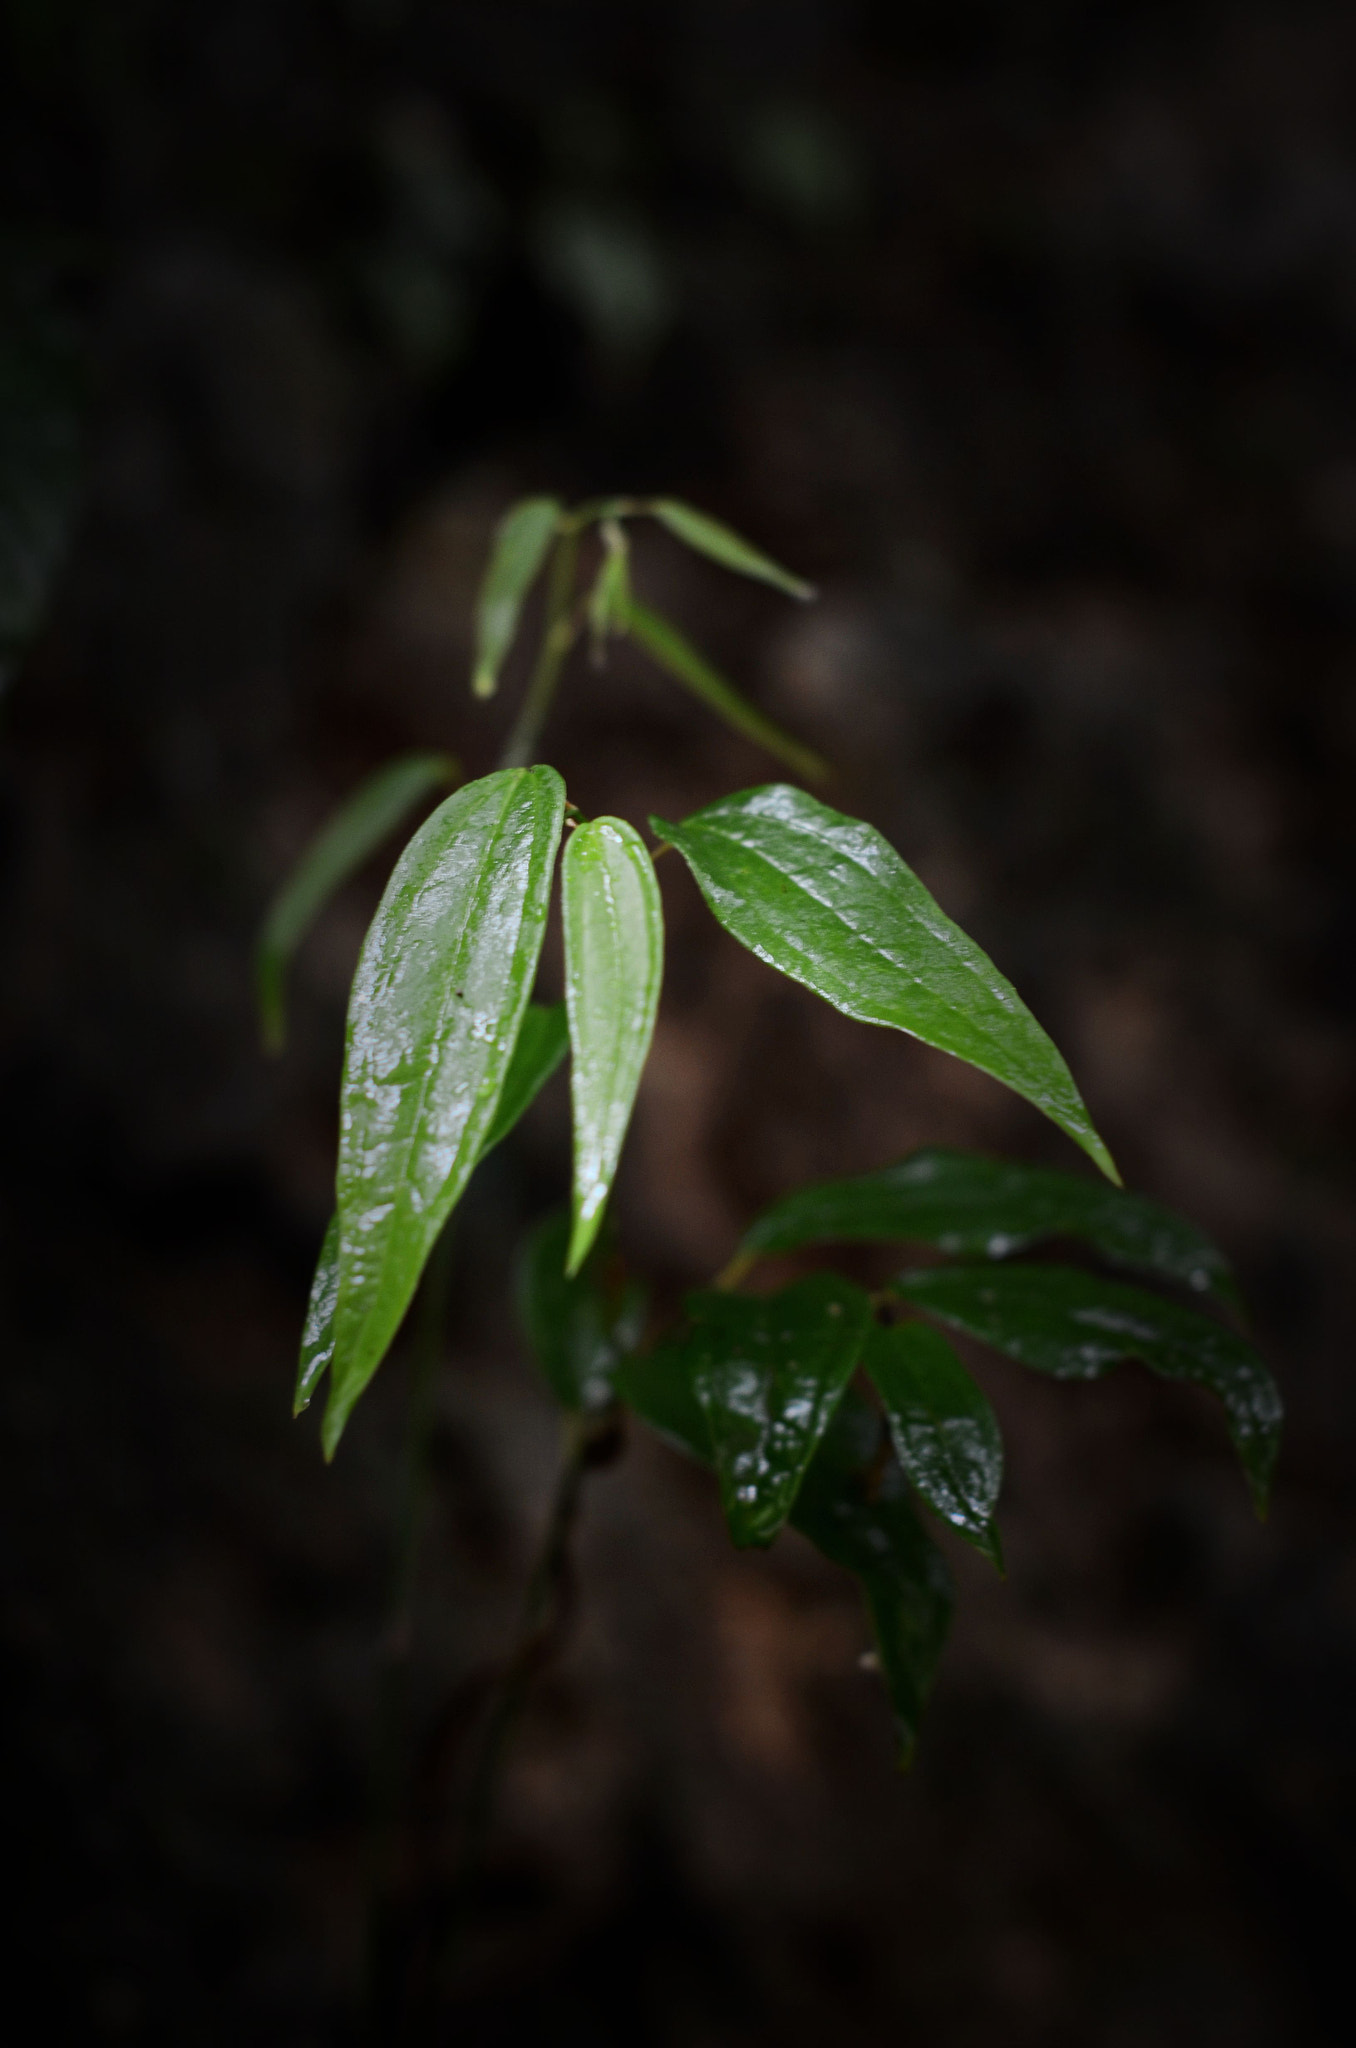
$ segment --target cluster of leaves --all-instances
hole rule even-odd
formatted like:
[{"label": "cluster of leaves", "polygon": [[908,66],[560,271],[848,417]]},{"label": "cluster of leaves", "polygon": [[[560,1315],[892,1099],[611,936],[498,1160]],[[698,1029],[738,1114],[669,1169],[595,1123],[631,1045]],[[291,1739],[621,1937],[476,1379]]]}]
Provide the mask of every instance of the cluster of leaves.
[{"label": "cluster of leaves", "polygon": [[[873,1175],[801,1189],[759,1217],[716,1285],[688,1297],[684,1326],[646,1349],[644,1295],[625,1274],[601,1227],[656,1018],[663,967],[663,920],[652,852],[627,820],[582,818],[555,769],[512,759],[532,748],[562,660],[581,632],[628,633],[724,716],[808,773],[822,765],[750,706],[630,589],[624,521],[646,514],[722,565],[802,596],[809,590],[714,520],[670,501],[609,500],[567,513],[552,499],[529,499],[502,522],[479,602],[475,690],[491,693],[537,578],[548,580],[540,655],[509,764],[446,795],[400,855],[361,951],[348,1017],[335,1217],[326,1236],[306,1323],[295,1401],[300,1411],[329,1371],[323,1442],[328,1456],[396,1334],[436,1241],[473,1173],[570,1050],[574,1140],[572,1203],[533,1234],[522,1265],[521,1306],[532,1350],[564,1408],[585,1415],[623,1404],[715,1473],[734,1542],[765,1546],[788,1521],[861,1580],[907,1753],[945,1634],[951,1599],[944,1561],[916,1517],[914,1496],[998,1565],[1002,1445],[994,1413],[945,1333],[958,1333],[1055,1377],[1092,1379],[1126,1357],[1216,1393],[1260,1511],[1276,1454],[1281,1406],[1267,1369],[1239,1329],[1238,1299],[1223,1255],[1184,1220],[1124,1190],[1063,1058],[1011,986],[875,829],[785,782],[740,791],[677,823],[649,820],[660,847],[677,849],[720,925],[762,959],[854,1018],[904,1031],[987,1072],[1039,1108],[1097,1164],[1102,1182],[932,1149]],[[319,840],[270,915],[260,952],[260,990],[268,1036],[280,1042],[285,957],[327,893],[419,801],[456,776],[446,756],[413,756],[381,771]],[[855,1240],[928,1246],[947,1262],[904,1269],[877,1295],[823,1270],[770,1294],[738,1291],[760,1257]],[[561,839],[566,1002],[549,1008],[531,1002]],[[1052,1240],[1158,1284],[1158,1292],[1086,1265],[1032,1263],[1016,1256]],[[577,590],[580,538],[592,526],[599,536],[597,573]]]}]

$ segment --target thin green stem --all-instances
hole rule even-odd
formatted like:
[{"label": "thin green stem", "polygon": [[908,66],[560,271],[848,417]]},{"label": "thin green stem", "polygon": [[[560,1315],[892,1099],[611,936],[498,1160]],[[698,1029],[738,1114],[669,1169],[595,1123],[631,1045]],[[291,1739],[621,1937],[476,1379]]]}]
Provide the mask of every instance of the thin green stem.
[{"label": "thin green stem", "polygon": [[579,541],[577,532],[566,529],[555,545],[549,576],[546,616],[537,660],[519,714],[506,742],[499,764],[503,769],[530,765],[553,700],[563,665],[578,632],[578,623],[572,614]]}]

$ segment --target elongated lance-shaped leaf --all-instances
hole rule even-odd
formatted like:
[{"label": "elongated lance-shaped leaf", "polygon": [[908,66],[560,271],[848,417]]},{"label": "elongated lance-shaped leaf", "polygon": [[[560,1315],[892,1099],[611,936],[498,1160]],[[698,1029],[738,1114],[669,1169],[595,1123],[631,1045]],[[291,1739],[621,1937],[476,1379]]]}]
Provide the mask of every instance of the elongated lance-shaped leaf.
[{"label": "elongated lance-shaped leaf", "polygon": [[1190,1222],[1147,1198],[1050,1169],[930,1147],[875,1172],[805,1186],[769,1207],[746,1233],[737,1256],[742,1264],[763,1253],[786,1252],[814,1242],[907,1241],[932,1245],[952,1256],[1003,1259],[1049,1237],[1081,1239],[1114,1263],[1144,1268],[1239,1307],[1236,1285],[1224,1254]]},{"label": "elongated lance-shaped leaf", "polygon": [[[491,1127],[482,1144],[477,1164],[509,1134],[559,1064],[568,1045],[564,1003],[547,1006],[528,1003]],[[339,1267],[338,1213],[327,1227],[312,1287],[304,1326],[294,1402],[294,1416],[309,1404],[334,1350],[334,1313],[338,1295]]]},{"label": "elongated lance-shaped leaf", "polygon": [[572,1051],[571,1082],[574,1119],[573,1227],[566,1271],[577,1272],[597,1232],[613,1180],[654,1028],[663,968],[662,906],[652,861],[638,833],[623,820],[603,816],[577,828],[570,837],[562,864],[562,899],[567,1007]]},{"label": "elongated lance-shaped leaf", "polygon": [[572,1227],[569,1212],[562,1210],[546,1218],[528,1237],[519,1266],[517,1294],[519,1315],[538,1366],[561,1404],[575,1412],[594,1412],[613,1400],[615,1374],[622,1360],[640,1339],[646,1308],[645,1290],[625,1276],[606,1242],[596,1243],[579,1274],[566,1277],[565,1254]]},{"label": "elongated lance-shaped leaf", "polygon": [[283,1048],[286,1030],[284,983],[288,961],[318,914],[343,883],[358,870],[410,813],[436,790],[454,785],[460,773],[459,763],[449,754],[421,752],[404,755],[384,765],[364,781],[316,836],[273,901],[260,932],[256,960],[257,993],[265,1048],[276,1053]]},{"label": "elongated lance-shaped leaf", "polygon": [[1033,1103],[1079,1144],[1114,1182],[1119,1178],[1060,1053],[992,962],[945,914],[887,841],[870,824],[845,816],[795,788],[781,783],[730,795],[675,826],[652,817],[652,829],[680,849],[718,921],[756,954],[854,1018],[900,1029],[985,1071]]},{"label": "elongated lance-shaped leaf", "polygon": [[790,1511],[815,1448],[854,1369],[871,1318],[870,1301],[859,1289],[835,1275],[815,1274],[769,1297],[755,1298],[716,1292],[693,1293],[685,1302],[691,1326],[660,1349],[648,1363],[651,1373],[687,1376],[705,1417],[732,1540],[739,1546],[770,1543]]},{"label": "elongated lance-shaped leaf", "polygon": [[1278,1446],[1283,1411],[1279,1394],[1264,1361],[1239,1335],[1191,1309],[1139,1289],[1070,1268],[1042,1265],[943,1267],[907,1273],[893,1283],[895,1291],[930,1316],[974,1336],[1032,1368],[1063,1378],[1097,1378],[1118,1360],[1137,1359],[1164,1378],[1199,1383],[1219,1396],[1259,1513],[1264,1512]]},{"label": "elongated lance-shaped leaf", "polygon": [[1001,1434],[992,1407],[944,1336],[919,1321],[887,1327],[872,1326],[861,1362],[880,1396],[897,1454],[905,1473],[929,1505],[1001,1569],[1001,1548],[993,1517],[1002,1479],[1003,1457]]},{"label": "elongated lance-shaped leaf", "polygon": [[553,768],[503,770],[464,787],[438,808],[402,854],[365,941],[350,1002],[337,1184],[340,1231],[340,1278],[325,1448],[331,1455],[349,1412],[389,1346],[440,1229],[464,1188],[493,1122],[537,966],[545,925],[551,874],[563,819],[564,785]]},{"label": "elongated lance-shaped leaf", "polygon": [[919,1525],[898,1463],[882,1455],[880,1421],[859,1395],[849,1388],[822,1438],[796,1501],[791,1520],[830,1560],[852,1572],[862,1585],[895,1718],[901,1768],[910,1762],[922,1712],[948,1632],[953,1603],[950,1575],[943,1557]]},{"label": "elongated lance-shaped leaf", "polygon": [[656,663],[687,688],[734,729],[757,743],[807,781],[822,781],[831,773],[826,761],[750,704],[687,640],[672,623],[630,595],[626,619],[631,634]]},{"label": "elongated lance-shaped leaf", "polygon": [[731,571],[769,585],[803,602],[813,599],[817,593],[811,584],[792,574],[719,521],[679,501],[664,499],[651,501],[646,509],[685,545]]},{"label": "elongated lance-shaped leaf", "polygon": [[495,695],[500,670],[516,634],[524,602],[543,565],[559,526],[563,507],[552,497],[534,497],[515,504],[501,520],[475,605],[476,652],[472,691],[482,699]]},{"label": "elongated lance-shaped leaf", "polygon": [[624,633],[627,628],[630,597],[629,572],[629,548],[623,528],[613,518],[602,522],[600,529],[603,546],[603,555],[588,599],[588,615],[595,660],[602,662],[607,637]]}]

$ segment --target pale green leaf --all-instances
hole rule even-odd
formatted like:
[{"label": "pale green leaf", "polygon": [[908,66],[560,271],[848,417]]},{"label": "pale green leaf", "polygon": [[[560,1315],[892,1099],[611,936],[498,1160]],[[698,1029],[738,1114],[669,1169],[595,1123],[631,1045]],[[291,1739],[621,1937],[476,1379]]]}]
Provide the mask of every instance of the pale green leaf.
[{"label": "pale green leaf", "polygon": [[831,773],[826,762],[812,750],[794,738],[753,706],[692,646],[671,622],[630,596],[626,618],[630,632],[652,659],[735,729],[758,744],[805,780],[824,780]]},{"label": "pale green leaf", "polygon": [[605,816],[578,827],[569,838],[562,866],[562,900],[567,1008],[572,1051],[571,1080],[574,1121],[573,1229],[566,1270],[577,1273],[602,1220],[654,1029],[663,967],[662,907],[653,863],[638,833],[624,820]]},{"label": "pale green leaf", "polygon": [[494,695],[500,671],[517,631],[523,604],[544,563],[561,518],[562,506],[552,497],[534,497],[515,504],[500,521],[490,557],[475,604],[476,650],[473,692],[484,699]]},{"label": "pale green leaf", "polygon": [[987,1072],[1044,1111],[1116,1182],[1117,1171],[1089,1116],[1062,1056],[994,964],[945,914],[887,841],[870,825],[837,812],[790,785],[769,785],[728,796],[675,826],[653,817],[652,829],[682,852],[717,919],[760,957],[856,1019],[898,1028]]},{"label": "pale green leaf", "polygon": [[772,586],[801,601],[812,600],[817,593],[811,584],[792,574],[719,521],[679,501],[664,499],[650,501],[646,509],[685,545],[731,571]]}]

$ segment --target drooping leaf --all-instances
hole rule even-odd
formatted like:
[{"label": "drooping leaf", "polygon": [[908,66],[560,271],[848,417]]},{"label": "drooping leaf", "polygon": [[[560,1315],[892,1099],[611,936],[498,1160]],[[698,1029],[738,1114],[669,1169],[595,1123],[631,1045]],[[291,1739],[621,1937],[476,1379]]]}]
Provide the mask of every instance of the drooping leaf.
[{"label": "drooping leaf", "polygon": [[880,1421],[861,1397],[850,1388],[834,1415],[812,1461],[791,1516],[792,1523],[832,1561],[852,1572],[861,1582],[877,1642],[880,1663],[894,1709],[901,1766],[910,1760],[923,1708],[947,1634],[954,1599],[946,1562],[922,1529],[910,1503],[904,1476],[893,1457],[882,1456]]},{"label": "drooping leaf", "polygon": [[1003,1259],[1049,1237],[1082,1239],[1112,1262],[1147,1269],[1238,1306],[1237,1290],[1225,1255],[1190,1222],[1146,1198],[1049,1169],[930,1147],[879,1171],[804,1187],[769,1207],[748,1231],[739,1250],[741,1258],[793,1250],[810,1243],[899,1240],[933,1245],[952,1256]]},{"label": "drooping leaf", "polygon": [[568,1029],[564,1002],[547,1006],[531,1003],[527,1004],[491,1126],[481,1146],[481,1158],[502,1141],[522,1117],[563,1060],[568,1044]]},{"label": "drooping leaf", "polygon": [[650,657],[737,731],[756,742],[795,773],[810,781],[822,781],[830,773],[827,762],[750,704],[670,622],[631,595],[626,616],[629,630]]},{"label": "drooping leaf", "polygon": [[945,1338],[929,1326],[914,1320],[891,1327],[872,1326],[861,1360],[881,1399],[896,1452],[908,1478],[933,1508],[1001,1569],[1001,1550],[993,1516],[1002,1480],[1003,1454],[1001,1435],[992,1407]]},{"label": "drooping leaf", "polygon": [[680,849],[718,921],[753,952],[854,1018],[900,1029],[985,1071],[1030,1101],[1075,1140],[1114,1182],[1119,1178],[1060,1053],[992,962],[941,910],[919,880],[874,827],[830,809],[802,791],[785,784],[754,788],[722,799],[675,826],[653,817],[653,830]]},{"label": "drooping leaf", "polygon": [[334,1315],[339,1283],[339,1237],[337,1211],[327,1226],[310,1293],[303,1328],[293,1405],[293,1417],[299,1416],[308,1405],[332,1359],[334,1347]]},{"label": "drooping leaf", "polygon": [[767,584],[803,602],[816,597],[815,587],[777,564],[721,522],[679,501],[664,499],[651,501],[646,509],[682,543],[733,572]]},{"label": "drooping leaf", "polygon": [[400,858],[367,937],[354,981],[342,1088],[339,1171],[340,1279],[325,1447],[331,1455],[350,1410],[390,1345],[439,1231],[465,1186],[494,1120],[534,976],[544,931],[551,874],[563,819],[564,786],[553,768],[503,770],[464,787],[434,811]]},{"label": "drooping leaf", "polygon": [[264,1042],[268,1051],[281,1051],[285,1038],[284,974],[291,956],[324,905],[412,811],[436,790],[454,785],[461,770],[454,756],[418,751],[389,762],[364,781],[316,836],[271,904],[260,933],[256,957],[257,994]]},{"label": "drooping leaf", "polygon": [[534,497],[516,503],[501,520],[476,602],[476,654],[472,688],[476,696],[487,699],[495,694],[500,670],[516,634],[524,602],[543,565],[558,527],[563,507],[552,497]]},{"label": "drooping leaf", "polygon": [[644,1289],[619,1274],[605,1244],[596,1244],[577,1276],[565,1276],[565,1253],[571,1230],[570,1214],[563,1210],[547,1218],[530,1234],[518,1269],[518,1309],[536,1362],[560,1403],[570,1411],[597,1411],[613,1399],[613,1381],[621,1360],[639,1342],[646,1306]]},{"label": "drooping leaf", "polygon": [[759,1298],[715,1292],[696,1293],[686,1299],[690,1327],[658,1350],[650,1361],[650,1374],[672,1372],[687,1375],[706,1419],[730,1533],[736,1545],[769,1544],[787,1518],[816,1446],[854,1369],[871,1318],[870,1301],[860,1290],[835,1275],[814,1274],[771,1296]]},{"label": "drooping leaf", "polygon": [[1096,1378],[1120,1359],[1137,1359],[1162,1377],[1200,1384],[1218,1395],[1259,1512],[1264,1511],[1279,1441],[1283,1404],[1265,1363],[1242,1337],[1193,1310],[1145,1291],[1070,1268],[1048,1265],[937,1268],[907,1273],[893,1284],[896,1291],[928,1315],[980,1339],[1030,1367],[1063,1378]]},{"label": "drooping leaf", "polygon": [[[904,1477],[883,1436],[883,1424],[852,1387],[847,1388],[816,1447],[788,1520],[833,1562],[853,1573],[862,1585],[899,1734],[901,1764],[910,1758],[923,1705],[946,1637],[952,1606],[951,1582],[944,1559],[922,1529],[910,1504]],[[616,1372],[615,1390],[649,1426],[678,1449],[708,1467],[715,1463],[709,1426],[692,1378],[696,1353],[662,1345],[647,1357],[628,1356]]]},{"label": "drooping leaf", "polygon": [[630,599],[629,574],[629,549],[624,530],[615,519],[602,521],[600,529],[603,545],[603,554],[588,601],[589,624],[596,659],[601,661],[607,637],[626,632]]},{"label": "drooping leaf", "polygon": [[562,864],[562,896],[567,1006],[572,1053],[571,1080],[574,1118],[573,1230],[566,1270],[577,1273],[601,1222],[653,1033],[663,968],[662,906],[652,860],[637,831],[622,819],[603,817],[578,827],[570,837]]}]

